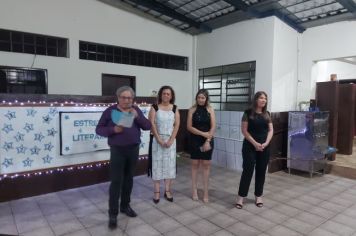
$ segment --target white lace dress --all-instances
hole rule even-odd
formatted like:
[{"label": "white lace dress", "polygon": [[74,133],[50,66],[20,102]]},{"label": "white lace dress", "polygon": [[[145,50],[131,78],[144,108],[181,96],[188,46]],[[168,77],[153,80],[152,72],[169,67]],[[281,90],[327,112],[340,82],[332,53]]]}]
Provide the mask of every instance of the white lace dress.
[{"label": "white lace dress", "polygon": [[[169,148],[164,148],[157,142],[156,138],[153,138],[152,147],[152,180],[173,179],[176,177],[176,139],[173,143]],[[158,111],[156,111],[155,120],[156,129],[162,140],[167,141],[170,137],[173,131],[174,127],[175,117],[175,113],[172,111],[166,111],[158,109]]]}]

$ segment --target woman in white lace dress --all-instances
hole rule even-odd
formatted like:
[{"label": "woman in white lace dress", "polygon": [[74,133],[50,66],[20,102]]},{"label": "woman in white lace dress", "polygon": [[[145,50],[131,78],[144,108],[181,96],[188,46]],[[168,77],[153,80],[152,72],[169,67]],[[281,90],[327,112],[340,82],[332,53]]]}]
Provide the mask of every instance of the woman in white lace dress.
[{"label": "woman in white lace dress", "polygon": [[153,201],[157,204],[160,198],[160,180],[164,180],[165,188],[164,197],[169,201],[173,202],[173,197],[171,191],[172,180],[176,178],[176,140],[175,140],[179,127],[180,119],[178,110],[175,104],[174,106],[175,97],[174,90],[169,86],[164,86],[160,88],[158,95],[158,103],[151,106],[149,116],[152,126],[153,139],[152,146],[152,178],[154,181],[154,196]]}]

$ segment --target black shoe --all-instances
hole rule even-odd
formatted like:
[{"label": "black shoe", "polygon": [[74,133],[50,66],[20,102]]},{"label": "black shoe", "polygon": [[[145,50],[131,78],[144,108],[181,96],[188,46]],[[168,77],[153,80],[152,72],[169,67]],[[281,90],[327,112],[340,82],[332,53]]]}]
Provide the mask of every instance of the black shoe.
[{"label": "black shoe", "polygon": [[115,216],[109,216],[109,221],[108,226],[110,229],[114,229],[117,228],[117,217]]},{"label": "black shoe", "polygon": [[132,217],[136,217],[137,215],[135,211],[129,206],[131,205],[129,205],[125,208],[120,208],[120,212],[125,213],[127,216]]},{"label": "black shoe", "polygon": [[[154,195],[153,202],[156,204],[158,204],[160,200],[160,198],[159,197],[156,199]],[[158,194],[158,196],[159,196],[159,193],[161,192],[154,192],[154,194]]]},{"label": "black shoe", "polygon": [[173,197],[170,197],[170,198],[167,196],[167,192],[171,192],[169,191],[165,191],[164,198],[165,196],[165,199],[171,202],[173,202]]}]

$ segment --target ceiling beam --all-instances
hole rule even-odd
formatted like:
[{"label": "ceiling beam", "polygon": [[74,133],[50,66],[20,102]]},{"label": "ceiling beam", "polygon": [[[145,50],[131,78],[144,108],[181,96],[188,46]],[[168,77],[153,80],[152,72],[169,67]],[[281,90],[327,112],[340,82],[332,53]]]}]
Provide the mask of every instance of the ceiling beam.
[{"label": "ceiling beam", "polygon": [[346,9],[350,12],[356,17],[356,3],[351,0],[335,0],[340,4]]},{"label": "ceiling beam", "polygon": [[238,9],[238,10],[247,11],[248,5],[246,4],[241,0],[223,0],[226,2]]},{"label": "ceiling beam", "polygon": [[274,16],[278,18],[285,23],[300,33],[304,32],[305,30],[305,28],[298,24],[288,16],[284,14],[278,10],[272,10],[270,11],[264,12],[260,14],[260,18],[262,18],[270,16]]},{"label": "ceiling beam", "polygon": [[[305,28],[299,25],[293,20],[288,16],[284,14],[280,11],[276,9],[271,10],[263,12],[256,11],[258,6],[253,7],[255,5],[249,6],[246,4],[241,0],[223,0],[226,2],[232,5],[238,9],[246,13],[250,16],[256,18],[262,18],[271,16],[275,16],[300,33],[301,33],[306,30],[305,29]],[[271,0],[269,3],[276,2]]]},{"label": "ceiling beam", "polygon": [[240,10],[246,13],[250,16],[255,17],[257,17],[258,13],[258,12],[249,7],[246,3],[241,0],[223,0],[233,6],[238,10]]},{"label": "ceiling beam", "polygon": [[200,23],[193,20],[183,15],[172,9],[161,3],[154,0],[130,0],[130,2],[132,2],[138,5],[143,6],[150,9],[160,13],[188,24],[192,27],[193,27],[203,32],[207,32],[211,33],[212,29],[203,23]]},{"label": "ceiling beam", "polygon": [[355,16],[351,13],[350,12],[346,12],[344,13],[326,17],[313,20],[310,20],[305,22],[301,22],[300,25],[305,28],[309,28],[313,27],[320,26],[337,22],[344,21],[348,21],[355,20]]},{"label": "ceiling beam", "polygon": [[256,17],[258,17],[261,11],[261,7],[262,8],[276,4],[279,6],[278,1],[280,0],[265,0],[261,2],[253,4],[252,6],[248,5],[244,2],[241,0],[223,0],[233,6],[239,10],[240,10],[247,13],[251,16]]}]

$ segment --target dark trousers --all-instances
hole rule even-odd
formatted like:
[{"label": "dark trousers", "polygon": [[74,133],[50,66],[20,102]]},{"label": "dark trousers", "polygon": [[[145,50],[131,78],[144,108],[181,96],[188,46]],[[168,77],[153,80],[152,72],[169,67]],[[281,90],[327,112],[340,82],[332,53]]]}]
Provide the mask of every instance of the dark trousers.
[{"label": "dark trousers", "polygon": [[263,152],[257,151],[255,149],[250,143],[246,143],[244,142],[242,150],[243,164],[243,170],[242,175],[240,181],[239,192],[239,196],[243,197],[247,196],[252,177],[255,169],[255,196],[258,197],[262,196],[265,179],[266,170],[268,165],[270,152],[269,151],[269,147],[266,147]]},{"label": "dark trousers", "polygon": [[119,200],[121,196],[120,209],[126,208],[130,202],[130,196],[132,191],[133,183],[133,177],[139,153],[139,145],[121,146],[112,146],[110,149],[110,179],[111,181],[109,189],[109,215],[115,216],[118,215],[119,205]]}]

